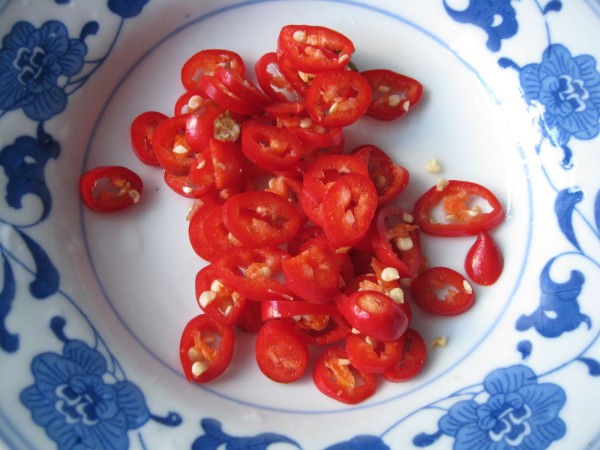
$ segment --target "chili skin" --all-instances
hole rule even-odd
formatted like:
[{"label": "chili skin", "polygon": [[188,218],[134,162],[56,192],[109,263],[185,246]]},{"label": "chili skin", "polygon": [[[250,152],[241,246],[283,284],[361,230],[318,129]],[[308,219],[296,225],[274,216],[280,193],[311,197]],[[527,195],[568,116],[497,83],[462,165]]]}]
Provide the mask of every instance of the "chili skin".
[{"label": "chili skin", "polygon": [[112,212],[121,210],[129,207],[139,202],[143,188],[143,182],[137,174],[128,168],[121,166],[99,166],[86,172],[81,176],[79,184],[81,197],[85,205],[92,210],[99,212]]},{"label": "chili skin", "polygon": [[[439,188],[435,185],[418,198],[414,206],[415,221],[422,231],[431,235],[449,237],[475,235],[482,231],[490,231],[499,225],[505,217],[502,205],[496,197],[490,190],[479,184],[473,182],[457,180],[448,180],[447,185]],[[488,203],[491,210],[485,212],[469,208],[467,203],[470,198],[479,198]],[[447,216],[452,216],[452,220],[438,221],[433,217],[433,211],[435,207],[444,204]]]},{"label": "chili skin", "polygon": [[[471,286],[461,274],[454,270],[447,267],[440,266],[438,267],[432,267],[422,272],[414,278],[411,284],[410,291],[414,303],[422,309],[433,314],[445,316],[454,316],[463,313],[472,307],[475,301],[475,295]],[[447,290],[445,294],[438,293],[443,289]]]}]

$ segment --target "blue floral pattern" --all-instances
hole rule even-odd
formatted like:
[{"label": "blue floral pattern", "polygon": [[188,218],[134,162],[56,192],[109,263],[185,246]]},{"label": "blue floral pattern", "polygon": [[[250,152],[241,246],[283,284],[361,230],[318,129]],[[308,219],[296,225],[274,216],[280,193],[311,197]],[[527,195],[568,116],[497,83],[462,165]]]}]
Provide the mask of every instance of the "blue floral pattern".
[{"label": "blue floral pattern", "polygon": [[520,81],[526,101],[540,110],[541,128],[544,134],[555,146],[560,147],[567,144],[572,137],[581,140],[594,139],[600,133],[600,73],[596,68],[596,60],[590,55],[572,56],[567,48],[559,44],[552,44],[543,53],[541,63],[528,64],[519,71]]},{"label": "blue floral pattern", "polygon": [[48,21],[38,28],[27,22],[19,22],[14,25],[12,31],[3,40],[0,52],[0,110],[7,111],[22,108],[24,113],[33,121],[45,121],[64,110],[67,102],[67,95],[64,89],[66,83],[61,78],[68,80],[82,69],[87,47],[81,40],[69,38],[67,28],[59,21]]},{"label": "blue floral pattern", "polygon": [[137,386],[129,381],[105,382],[103,378],[107,371],[106,361],[102,354],[81,341],[71,340],[65,344],[62,355],[50,352],[41,354],[35,357],[31,365],[32,372],[35,378],[35,383],[21,392],[21,401],[31,412],[32,418],[37,424],[45,429],[48,436],[56,442],[59,449],[91,448],[100,450],[107,449],[125,449],[129,447],[128,431],[142,426],[150,417],[143,394]]},{"label": "blue floral pattern", "polygon": [[[59,271],[30,230],[50,217],[53,197],[45,177],[47,163],[60,157],[61,145],[47,131],[47,123],[67,109],[69,96],[85,84],[110,53],[124,22],[142,13],[149,0],[105,0],[104,5],[121,23],[106,54],[89,62],[87,38],[100,32],[100,23],[91,20],[75,31],[56,19],[38,25],[25,21],[16,22],[3,38],[0,50],[0,118],[18,110],[38,126],[35,135],[20,135],[0,150],[0,165],[4,171],[6,203],[13,210],[21,209],[25,195],[34,195],[42,204],[40,215],[28,223],[14,223],[0,216],[1,226],[9,227],[20,243],[18,255],[0,244],[0,350],[8,354],[20,351],[19,333],[9,330],[8,319],[17,297],[16,271],[24,267],[33,278],[28,287],[33,299],[44,300],[58,294],[75,306],[76,302],[61,291]],[[563,411],[568,393],[561,386],[543,380],[573,362],[586,366],[589,376],[600,379],[600,362],[586,353],[600,336],[592,335],[588,345],[558,367],[537,373],[525,364],[535,348],[532,341],[524,338],[516,347],[522,363],[506,367],[489,367],[490,372],[475,385],[463,388],[407,414],[380,435],[354,435],[325,449],[395,449],[397,443],[389,441],[387,433],[424,411],[437,413],[436,432],[416,434],[411,443],[422,448],[443,440],[456,450],[545,449],[565,437],[568,419]],[[137,430],[141,446],[146,448],[140,432],[150,420],[170,427],[182,424],[181,415],[171,412],[164,417],[151,414],[141,388],[131,381],[92,324],[93,345],[83,339],[69,339],[64,333],[65,319],[54,316],[49,327],[63,344],[61,352],[47,351],[32,357],[30,368],[34,380],[20,392],[21,404],[59,449],[127,449],[132,443],[132,430]],[[600,76],[594,56],[573,51],[563,42],[551,42],[547,17],[564,9],[562,0],[534,0],[546,25],[548,41],[533,60],[521,66],[504,53],[497,63],[517,74],[523,99],[534,114],[543,139],[535,149],[539,153],[544,144],[564,152],[561,168],[566,171],[575,166],[573,142],[597,139],[600,132]],[[583,296],[587,272],[573,268],[566,280],[554,281],[550,270],[566,254],[575,254],[600,267],[599,257],[586,250],[586,241],[577,235],[583,227],[592,230],[594,237],[600,236],[600,191],[595,196],[592,220],[582,219],[580,204],[594,192],[573,188],[557,189],[546,171],[549,183],[556,191],[555,212],[556,224],[570,250],[549,259],[539,272],[539,306],[533,311],[520,314],[515,324],[516,331],[550,340],[578,330],[587,333],[593,330],[590,309]],[[485,34],[484,48],[495,54],[506,51],[508,39],[517,39],[526,22],[520,23],[518,3],[511,0],[467,0],[464,10],[453,9],[451,0],[442,0],[438,3],[453,21],[480,28]],[[235,436],[224,432],[221,422],[199,410],[201,431],[189,444],[190,449],[244,448],[265,449],[278,443],[301,449],[303,444],[281,433],[264,432],[249,436]],[[54,0],[54,5],[68,5],[71,0]]]},{"label": "blue floral pattern", "polygon": [[487,398],[483,403],[473,400],[460,401],[452,406],[447,414],[439,420],[439,427],[442,433],[455,438],[454,448],[462,450],[501,449],[515,448],[540,449],[547,448],[552,442],[561,438],[565,433],[565,425],[559,414],[565,403],[566,398],[563,389],[551,383],[538,383],[536,374],[526,366],[519,365],[491,372],[485,379],[483,385]]}]

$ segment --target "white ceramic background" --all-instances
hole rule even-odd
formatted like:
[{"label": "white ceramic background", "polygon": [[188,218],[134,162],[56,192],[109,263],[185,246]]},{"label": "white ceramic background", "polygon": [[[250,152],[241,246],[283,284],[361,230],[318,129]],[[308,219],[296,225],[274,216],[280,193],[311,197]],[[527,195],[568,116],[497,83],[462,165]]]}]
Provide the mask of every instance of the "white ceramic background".
[{"label": "white ceramic background", "polygon": [[[588,134],[573,136],[563,145],[573,153],[572,168],[560,163],[566,151],[541,135],[538,109],[524,100],[530,93],[518,78],[526,64],[540,64],[548,44],[563,44],[573,58],[586,54],[598,61],[600,5],[594,0],[571,2],[493,2],[516,12],[516,33],[499,40],[499,49],[486,46],[487,36],[481,25],[456,22],[441,1],[363,2],[331,1],[169,2],[128,2],[138,14],[123,19],[123,2],[83,2],[47,2],[32,9],[25,0],[0,3],[0,35],[7,36],[20,19],[38,28],[51,19],[65,23],[70,39],[77,39],[85,23],[98,23],[97,33],[85,37],[87,63],[71,79],[59,78],[56,84],[69,94],[65,110],[36,119],[22,107],[5,107],[0,116],[0,181],[6,193],[12,178],[6,167],[19,158],[7,151],[22,136],[36,137],[38,125],[58,143],[61,152],[42,164],[35,154],[24,162],[37,164],[53,203],[41,202],[39,185],[17,208],[1,196],[1,234],[4,285],[14,275],[14,296],[5,287],[2,298],[3,341],[18,333],[17,347],[0,349],[0,436],[9,448],[71,448],[77,435],[89,438],[94,448],[204,448],[211,423],[220,425],[225,434],[212,443],[261,448],[325,448],[353,440],[358,448],[498,448],[477,422],[458,421],[459,434],[451,435],[439,419],[456,413],[459,400],[486,408],[490,386],[481,384],[493,370],[503,395],[517,390],[526,401],[540,395],[548,399],[548,410],[533,409],[529,432],[517,429],[523,422],[513,419],[516,448],[598,448],[599,425],[592,408],[600,399],[600,351],[597,346],[599,311],[595,304],[600,256],[598,217],[598,117],[584,124]],[[178,345],[181,329],[198,311],[194,296],[194,276],[203,263],[189,247],[185,217],[192,201],[177,196],[164,185],[161,172],[138,163],[128,144],[129,122],[142,111],[159,110],[169,115],[180,93],[179,69],[188,57],[202,48],[227,48],[243,54],[249,70],[261,54],[275,49],[278,30],[287,23],[318,23],[344,32],[356,43],[355,62],[361,69],[386,67],[417,78],[426,86],[423,102],[402,121],[382,124],[367,118],[347,131],[348,148],[369,142],[384,148],[411,171],[411,185],[399,202],[406,208],[439,177],[424,171],[425,162],[433,156],[443,164],[442,176],[481,182],[497,193],[507,212],[507,221],[493,233],[507,260],[504,274],[495,286],[477,289],[477,305],[462,317],[438,319],[415,310],[414,325],[430,343],[437,336],[448,336],[447,348],[431,348],[427,365],[420,376],[403,384],[382,383],[375,397],[352,408],[325,397],[314,388],[309,376],[289,387],[270,382],[254,367],[251,339],[241,333],[232,367],[222,378],[206,386],[189,385],[179,370]],[[96,426],[65,422],[55,409],[45,410],[22,392],[57,374],[32,372],[35,355],[54,353],[60,358],[68,341],[79,340],[100,352],[107,365],[100,377],[109,388],[127,380],[143,394],[131,394],[118,412]],[[82,171],[100,164],[121,164],[136,170],[146,182],[143,201],[135,208],[110,216],[91,213],[80,204],[76,185]],[[580,294],[562,294],[588,318],[589,326],[572,308],[558,310],[558,303],[545,303],[539,329],[518,327],[520,316],[533,314],[542,299],[556,299],[574,269],[584,276]],[[460,268],[471,239],[424,239],[423,245],[431,263]],[[578,78],[565,65],[555,69],[585,81],[587,108],[600,110],[600,75],[595,65]],[[523,372],[534,377],[531,398],[517,389]],[[35,241],[59,277],[51,277],[30,242]],[[29,291],[29,283],[37,276],[46,287],[39,299]],[[488,1],[447,1],[447,7],[462,10]],[[132,419],[127,428],[117,425],[116,417]],[[0,80],[9,80],[10,70],[0,66]],[[541,280],[556,282],[542,293]],[[500,9],[490,16],[494,24],[500,23]],[[550,337],[551,321],[562,331]],[[542,270],[555,258],[547,277]],[[50,214],[39,219],[45,203]],[[566,201],[580,192],[581,201]]]}]

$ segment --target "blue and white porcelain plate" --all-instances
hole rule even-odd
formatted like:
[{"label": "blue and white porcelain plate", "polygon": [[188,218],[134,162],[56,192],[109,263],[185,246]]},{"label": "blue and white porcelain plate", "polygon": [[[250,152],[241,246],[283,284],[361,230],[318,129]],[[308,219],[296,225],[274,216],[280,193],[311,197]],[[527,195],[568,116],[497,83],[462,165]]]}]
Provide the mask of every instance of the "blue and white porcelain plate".
[{"label": "blue and white porcelain plate", "polygon": [[[185,449],[297,448],[308,449],[600,449],[600,423],[595,410],[600,402],[600,176],[600,3],[596,0],[209,0],[196,2],[149,0],[4,0],[0,2],[0,304],[0,439],[9,449]],[[411,171],[411,185],[401,201],[406,208],[440,176],[479,182],[496,192],[507,212],[507,221],[493,233],[507,261],[503,275],[495,285],[477,288],[477,304],[463,316],[440,319],[415,311],[415,326],[429,343],[445,335],[447,346],[430,346],[427,364],[419,377],[401,384],[383,383],[374,396],[359,406],[342,405],[318,393],[308,376],[288,387],[268,381],[254,365],[251,339],[239,340],[231,370],[213,383],[203,386],[187,383],[179,368],[178,343],[184,324],[199,312],[194,296],[194,275],[203,264],[188,245],[186,216],[191,202],[168,191],[159,173],[137,161],[129,146],[129,122],[142,111],[157,110],[169,114],[182,89],[178,71],[187,58],[202,48],[227,48],[242,54],[250,67],[262,53],[274,50],[278,29],[289,23],[323,24],[349,35],[356,45],[355,63],[362,68],[387,67],[418,79],[426,86],[423,102],[401,122],[384,124],[366,120],[348,130],[348,144],[373,143],[385,149]],[[82,207],[77,184],[83,171],[100,164],[121,164],[136,170],[145,181],[145,197],[135,208],[113,215],[99,215]],[[430,263],[460,268],[471,239],[422,239]],[[441,162],[443,173],[434,176],[423,168],[431,157]]]}]

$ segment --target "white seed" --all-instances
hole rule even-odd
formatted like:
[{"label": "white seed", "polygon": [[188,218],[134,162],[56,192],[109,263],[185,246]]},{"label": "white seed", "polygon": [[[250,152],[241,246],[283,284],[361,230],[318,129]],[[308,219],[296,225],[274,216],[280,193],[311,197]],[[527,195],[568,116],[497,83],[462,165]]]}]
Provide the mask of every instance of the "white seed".
[{"label": "white seed", "polygon": [[402,220],[406,223],[410,223],[409,224],[414,222],[414,216],[411,214],[407,212],[403,212]]},{"label": "white seed", "polygon": [[203,101],[201,96],[197,95],[193,95],[188,101],[188,107],[193,110],[194,110],[200,107]]},{"label": "white seed", "polygon": [[292,315],[292,320],[296,321],[294,322],[300,322],[298,321],[302,320],[302,316],[300,315],[294,315],[293,317]]},{"label": "white seed", "polygon": [[392,289],[391,289],[388,294],[389,297],[397,304],[403,304],[404,302],[404,292],[401,288],[397,287]]},{"label": "white seed", "polygon": [[217,296],[216,292],[210,291],[203,291],[200,295],[198,301],[203,308],[206,308],[211,302],[215,300]]},{"label": "white seed", "polygon": [[339,110],[340,105],[341,104],[336,101],[330,106],[329,110],[329,114],[332,114]]},{"label": "white seed", "polygon": [[402,97],[401,96],[397,94],[392,94],[394,95],[389,96],[388,101],[389,106],[390,106],[394,107],[399,105],[402,99]]},{"label": "white seed", "polygon": [[346,366],[350,365],[350,361],[349,359],[339,358],[338,360],[338,364],[341,366]]},{"label": "white seed", "polygon": [[379,188],[384,188],[387,184],[387,180],[385,176],[381,175],[377,175],[374,181],[376,187]]},{"label": "white seed", "polygon": [[293,40],[298,43],[304,43],[306,39],[306,32],[302,30],[298,30],[293,33]]},{"label": "white seed", "polygon": [[233,305],[228,305],[224,311],[223,310],[223,315],[226,316],[228,316],[231,312],[233,308]]},{"label": "white seed", "polygon": [[466,212],[470,215],[468,216],[474,217],[478,216],[482,211],[481,209],[477,204],[470,209]]},{"label": "white seed", "polygon": [[268,187],[270,190],[274,190],[276,186],[276,178],[270,178],[268,182]]},{"label": "white seed", "polygon": [[199,158],[196,167],[198,169],[202,169],[206,164],[206,160],[203,158]]},{"label": "white seed", "polygon": [[394,239],[394,242],[397,249],[401,251],[407,251],[413,248],[414,245],[412,239],[409,237],[404,237],[402,238],[398,238]]},{"label": "white seed", "polygon": [[397,269],[393,267],[387,267],[381,271],[381,279],[384,281],[388,282],[396,280],[400,278],[400,277],[399,273]]},{"label": "white seed", "polygon": [[266,266],[262,266],[260,270],[262,276],[266,278],[268,278],[272,276],[272,272],[270,268]]},{"label": "white seed", "polygon": [[456,215],[454,214],[447,214],[449,215],[445,215],[444,219],[448,222],[452,222],[452,221],[456,220]]},{"label": "white seed", "polygon": [[408,111],[410,107],[410,101],[408,100],[406,100],[403,104],[402,106],[405,112],[409,112]]},{"label": "white seed", "polygon": [[389,86],[385,85],[380,85],[377,87],[377,91],[384,94],[390,92],[391,88]]},{"label": "white seed", "polygon": [[302,319],[307,320],[305,321],[310,321],[314,318],[313,317],[312,315],[302,315]]},{"label": "white seed", "polygon": [[301,119],[300,124],[299,122],[300,127],[306,129],[306,128],[310,128],[312,125],[312,119],[308,117]]},{"label": "white seed", "polygon": [[425,166],[425,170],[429,173],[433,174],[437,174],[441,172],[442,168],[441,169],[441,165],[435,158],[431,158],[426,162]]},{"label": "white seed", "polygon": [[448,180],[444,178],[441,178],[436,181],[436,191],[441,191],[445,189],[448,185],[449,184]]},{"label": "white seed", "polygon": [[351,333],[357,335],[361,334],[361,332],[355,328],[352,328],[351,331]]},{"label": "white seed", "polygon": [[188,186],[184,186],[183,185],[182,190],[185,194],[189,194],[193,192],[193,188],[192,188]]},{"label": "white seed", "polygon": [[349,59],[351,57],[347,54],[341,54],[338,58],[338,62],[341,63],[343,63]]},{"label": "white seed", "polygon": [[133,189],[128,191],[128,194],[133,203],[137,203],[140,201],[141,197],[139,191]]},{"label": "white seed", "polygon": [[194,362],[202,360],[203,358],[202,354],[194,347],[191,347],[188,351],[188,357],[190,361]]},{"label": "white seed", "polygon": [[216,279],[211,283],[210,290],[210,291],[214,292],[218,292],[222,287],[223,289],[223,284],[217,279]]},{"label": "white seed", "polygon": [[180,154],[187,154],[189,151],[186,147],[180,144],[179,144],[173,148],[173,153]]},{"label": "white seed", "polygon": [[197,361],[193,363],[192,368],[192,374],[196,377],[198,377],[208,369],[208,365],[204,362],[200,361]]},{"label": "white seed", "polygon": [[310,83],[314,77],[313,75],[300,71],[298,71],[298,74],[301,79],[304,83]]},{"label": "white seed", "polygon": [[467,280],[463,280],[463,288],[465,292],[469,294],[473,293],[473,289],[469,282]]},{"label": "white seed", "polygon": [[234,245],[241,245],[240,241],[231,233],[230,234],[229,232],[227,237],[230,242]]},{"label": "white seed", "polygon": [[379,343],[378,340],[370,336],[366,336],[365,339],[366,343],[372,347],[376,347],[378,344]]},{"label": "white seed", "polygon": [[431,346],[434,347],[444,347],[447,345],[448,341],[447,337],[445,336],[438,336],[440,337],[436,337],[431,343]]}]

